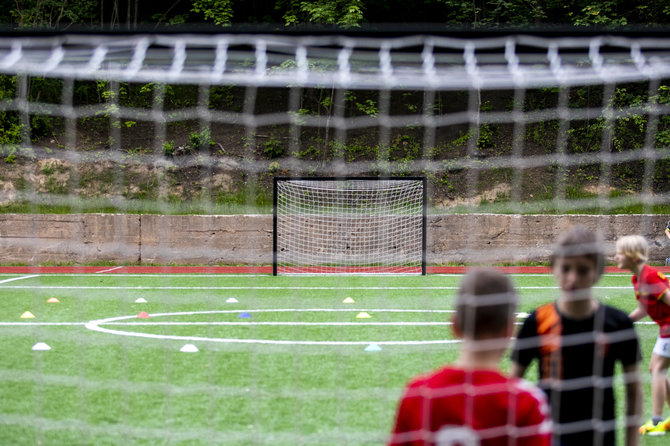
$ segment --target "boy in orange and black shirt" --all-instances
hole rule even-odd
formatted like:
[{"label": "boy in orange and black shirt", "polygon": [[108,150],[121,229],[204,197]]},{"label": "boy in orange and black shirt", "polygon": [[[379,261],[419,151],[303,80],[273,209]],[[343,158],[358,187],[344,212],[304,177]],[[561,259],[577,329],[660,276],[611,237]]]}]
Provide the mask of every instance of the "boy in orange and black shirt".
[{"label": "boy in orange and black shirt", "polygon": [[512,357],[511,374],[522,377],[533,360],[539,360],[539,385],[549,397],[554,425],[554,445],[615,445],[616,422],[613,379],[616,362],[621,363],[626,373],[627,413],[629,417],[626,428],[626,444],[630,446],[638,444],[637,430],[641,400],[638,366],[640,359],[638,341],[631,321],[624,312],[601,303],[591,295],[591,287],[596,283],[604,269],[604,258],[598,238],[589,230],[577,227],[562,236],[552,257],[552,265],[561,293],[556,301],[539,307],[527,318],[518,334]]}]

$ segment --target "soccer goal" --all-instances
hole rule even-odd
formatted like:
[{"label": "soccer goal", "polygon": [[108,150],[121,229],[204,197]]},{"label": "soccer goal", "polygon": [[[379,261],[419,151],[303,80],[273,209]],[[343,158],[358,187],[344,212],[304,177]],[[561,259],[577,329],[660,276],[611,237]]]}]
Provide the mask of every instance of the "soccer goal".
[{"label": "soccer goal", "polygon": [[348,177],[281,178],[274,178],[273,255],[273,271],[275,275],[283,273],[414,273],[426,274],[426,179],[409,177],[385,178]]}]

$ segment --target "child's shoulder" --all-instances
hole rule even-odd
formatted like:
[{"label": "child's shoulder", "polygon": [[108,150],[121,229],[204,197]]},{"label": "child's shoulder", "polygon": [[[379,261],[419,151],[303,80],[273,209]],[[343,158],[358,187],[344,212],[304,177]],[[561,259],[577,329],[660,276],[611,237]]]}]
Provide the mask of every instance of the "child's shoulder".
[{"label": "child's shoulder", "polygon": [[606,304],[600,303],[602,310],[604,313],[604,319],[606,324],[611,327],[620,328],[627,328],[632,327],[632,323],[629,318],[627,313],[620,309]]},{"label": "child's shoulder", "polygon": [[427,373],[420,374],[414,377],[408,384],[409,387],[439,388],[451,385],[459,385],[466,381],[475,384],[501,382],[505,382],[513,379],[506,376],[499,370],[472,368],[466,368],[450,364]]},{"label": "child's shoulder", "polygon": [[655,268],[647,264],[645,264],[641,271],[639,281],[647,283],[652,282],[668,281],[668,279],[662,272]]}]

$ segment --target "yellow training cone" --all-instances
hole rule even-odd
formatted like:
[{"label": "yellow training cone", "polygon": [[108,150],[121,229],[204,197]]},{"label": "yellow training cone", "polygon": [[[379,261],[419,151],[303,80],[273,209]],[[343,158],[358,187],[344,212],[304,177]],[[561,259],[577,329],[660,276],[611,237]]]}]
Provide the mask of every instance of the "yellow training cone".
[{"label": "yellow training cone", "polygon": [[56,297],[52,297],[47,300],[47,303],[60,303],[59,299],[55,298]]},{"label": "yellow training cone", "polygon": [[341,302],[344,303],[355,303],[354,299],[350,298],[352,297],[348,297],[346,298]]},{"label": "yellow training cone", "polygon": [[29,311],[25,311],[20,317],[25,319],[26,318],[35,318],[35,316]]},{"label": "yellow training cone", "polygon": [[361,313],[357,314],[356,318],[371,318],[371,315],[369,313],[365,312],[359,312]]}]

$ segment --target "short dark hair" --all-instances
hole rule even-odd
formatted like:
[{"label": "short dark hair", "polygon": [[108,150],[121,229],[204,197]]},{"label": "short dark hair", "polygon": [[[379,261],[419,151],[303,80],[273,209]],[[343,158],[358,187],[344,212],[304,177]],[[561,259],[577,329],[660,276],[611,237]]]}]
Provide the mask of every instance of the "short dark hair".
[{"label": "short dark hair", "polygon": [[557,258],[574,257],[583,256],[591,260],[596,268],[598,278],[604,272],[605,262],[605,258],[601,241],[597,235],[589,229],[582,226],[576,226],[561,234],[551,257],[550,265],[553,267]]},{"label": "short dark hair", "polygon": [[474,268],[467,273],[460,284],[457,297],[455,322],[464,338],[474,340],[503,335],[508,328],[516,310],[517,300],[516,292],[510,280],[500,272],[492,268]]}]

